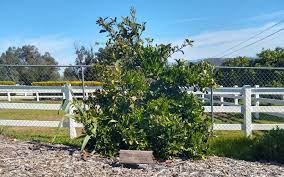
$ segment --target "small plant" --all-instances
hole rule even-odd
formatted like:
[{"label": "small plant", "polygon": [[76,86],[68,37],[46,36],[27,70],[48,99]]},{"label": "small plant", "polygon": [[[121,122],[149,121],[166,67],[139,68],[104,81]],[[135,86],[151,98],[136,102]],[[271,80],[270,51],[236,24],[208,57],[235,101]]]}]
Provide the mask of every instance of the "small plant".
[{"label": "small plant", "polygon": [[256,143],[254,144],[253,151],[254,158],[257,160],[262,160],[275,161],[279,162],[284,163],[284,129],[279,129],[277,126],[277,128],[264,133],[264,135],[257,138],[256,139]]},{"label": "small plant", "polygon": [[0,135],[3,135],[6,131],[7,128],[3,126],[0,126]]}]

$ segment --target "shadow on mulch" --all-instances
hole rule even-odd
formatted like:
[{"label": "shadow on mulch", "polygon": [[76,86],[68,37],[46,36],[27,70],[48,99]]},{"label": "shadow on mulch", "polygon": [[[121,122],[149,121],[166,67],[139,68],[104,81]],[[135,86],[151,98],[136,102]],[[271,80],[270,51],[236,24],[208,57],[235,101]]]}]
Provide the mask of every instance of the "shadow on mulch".
[{"label": "shadow on mulch", "polygon": [[69,153],[69,155],[73,155],[75,151],[77,151],[80,149],[75,147],[62,145],[48,144],[41,143],[40,141],[30,141],[26,143],[28,143],[34,145],[28,149],[35,150],[41,150],[43,148],[50,151],[68,151]]}]

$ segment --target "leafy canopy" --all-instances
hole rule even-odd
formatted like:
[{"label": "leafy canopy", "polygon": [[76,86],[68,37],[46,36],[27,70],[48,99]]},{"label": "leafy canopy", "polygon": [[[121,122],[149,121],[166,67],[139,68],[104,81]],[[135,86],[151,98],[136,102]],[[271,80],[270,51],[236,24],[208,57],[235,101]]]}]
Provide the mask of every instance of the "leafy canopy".
[{"label": "leafy canopy", "polygon": [[142,38],[145,27],[145,23],[137,23],[135,16],[135,10],[131,9],[130,16],[124,17],[119,21],[115,18],[99,18],[97,24],[102,28],[100,32],[105,34],[108,38],[105,48],[109,51],[107,62],[102,61],[97,63],[94,67],[96,71],[100,76],[104,84],[103,89],[96,92],[94,97],[85,101],[89,110],[84,110],[78,107],[76,120],[84,124],[86,135],[86,140],[84,146],[89,139],[88,147],[104,155],[110,156],[117,155],[119,149],[153,150],[156,157],[165,158],[180,155],[192,157],[200,157],[206,152],[209,133],[210,121],[203,113],[202,104],[195,96],[184,91],[185,87],[193,86],[199,89],[212,85],[214,82],[210,76],[210,66],[206,63],[193,64],[178,59],[175,64],[169,64],[168,60],[175,52],[181,52],[184,47],[191,46],[193,42],[187,38],[181,46],[174,46],[171,44],[154,44],[152,39],[146,39]]},{"label": "leafy canopy", "polygon": [[[13,81],[19,84],[31,85],[32,81],[33,82],[52,80],[59,80],[60,78],[59,69],[55,67],[46,67],[43,69],[40,67],[0,67],[0,80],[8,80]],[[24,65],[58,65],[57,61],[47,52],[42,55],[35,46],[30,45],[26,45],[21,47],[9,47],[0,57],[0,64]]]},{"label": "leafy canopy", "polygon": [[[241,86],[246,85],[275,86],[284,86],[284,78],[282,77],[284,73],[282,70],[272,70],[268,69],[264,70],[252,69],[230,69],[226,68],[217,70],[215,78],[216,78],[218,84],[228,87],[231,87],[235,85]],[[232,59],[226,60],[223,64],[223,66],[246,67],[284,67],[284,49],[278,47],[273,50],[269,49],[263,50],[257,54],[257,58],[253,59],[246,57],[237,57]]]}]

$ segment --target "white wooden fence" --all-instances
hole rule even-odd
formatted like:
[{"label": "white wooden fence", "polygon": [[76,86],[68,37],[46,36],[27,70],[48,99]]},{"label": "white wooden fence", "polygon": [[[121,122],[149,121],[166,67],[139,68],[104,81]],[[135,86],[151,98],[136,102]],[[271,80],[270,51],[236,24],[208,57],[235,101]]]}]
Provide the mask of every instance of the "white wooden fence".
[{"label": "white wooden fence", "polygon": [[[38,102],[42,99],[55,99],[60,100],[65,99],[65,94],[62,90],[62,86],[1,86],[0,84],[0,100],[6,100],[10,102],[14,100],[35,100]],[[78,98],[82,98],[83,96],[82,91],[82,87],[80,86],[72,86],[72,89],[73,97]],[[85,93],[85,97],[91,96],[96,89],[101,88],[101,86],[85,86],[84,89]]]},{"label": "white wooden fence", "polygon": [[[269,130],[278,126],[280,128],[284,128],[284,124],[256,124],[252,123],[252,114],[254,114],[263,113],[271,114],[280,116],[284,115],[284,100],[263,98],[260,95],[284,95],[284,88],[263,88],[246,86],[242,87],[232,87],[228,88],[222,87],[213,90],[214,100],[213,113],[243,113],[244,124],[213,124],[213,130],[244,130],[247,136],[251,135],[252,130]],[[74,93],[82,93],[82,87],[71,87],[69,84],[62,87],[52,86],[0,86],[0,93],[5,94],[6,92],[7,101],[10,94],[10,100],[17,99],[25,97],[25,94],[21,97],[17,97],[17,94],[22,93],[26,93],[27,98],[30,95],[34,96],[33,99],[40,100],[39,94],[48,93],[49,95],[43,98],[57,98],[58,94],[61,94],[61,98],[65,97],[66,103],[71,103],[74,95]],[[2,102],[0,105],[0,109],[25,109],[48,110],[59,110],[62,104],[47,104],[38,102],[36,103],[18,103]],[[48,121],[26,120],[11,120],[0,118],[0,126],[24,126],[47,127],[57,127],[60,125],[60,121]],[[64,127],[68,127],[70,138],[76,137],[76,127],[82,127],[82,125],[77,123],[73,120],[69,119],[68,123],[60,126]],[[196,94],[203,102],[210,101],[210,89],[207,89],[207,93],[201,92],[194,92],[191,88],[187,92]],[[85,87],[85,93],[91,94],[97,89],[102,87]],[[204,106],[204,112],[211,112],[211,106]],[[268,106],[261,106],[261,103],[270,103],[276,105]],[[231,102],[226,102],[224,98],[230,98],[234,100]],[[68,111],[71,115],[73,112],[72,107]],[[214,99],[218,96],[219,100]]]},{"label": "white wooden fence", "polygon": [[[8,101],[16,99],[35,99],[39,102],[39,94],[49,94],[43,98],[49,99],[60,98],[65,100],[64,105],[60,104],[61,103],[54,104],[35,102],[37,103],[20,103],[0,102],[0,109],[20,109],[20,110],[24,109],[31,110],[60,110],[62,106],[66,105],[71,103],[73,99],[74,94],[82,93],[76,97],[83,97],[82,92],[82,87],[76,86],[66,85],[64,86],[0,86],[0,94],[7,94]],[[0,126],[19,126],[42,127],[56,127],[60,126],[69,128],[69,134],[70,138],[76,137],[76,127],[83,127],[81,124],[77,123],[72,119],[69,119],[67,124],[65,123],[61,125],[62,121],[50,121],[28,120],[11,120],[0,117]],[[84,88],[86,96],[92,93],[96,90],[102,88],[94,86],[92,87],[89,86]],[[72,107],[69,107],[67,112],[70,114],[74,113]],[[18,95],[24,93],[22,97]],[[36,95],[36,97],[32,96],[29,95]],[[59,98],[58,95],[62,95]]]},{"label": "white wooden fence", "polygon": [[[252,114],[255,114],[255,118],[259,118],[259,113],[263,113],[271,115],[280,117],[284,117],[284,100],[277,99],[263,98],[260,96],[265,95],[273,96],[278,95],[284,96],[284,88],[267,88],[269,87],[260,88],[257,86],[253,87],[247,86],[242,87],[232,87],[228,88],[222,87],[213,90],[214,99],[213,102],[213,113],[243,113],[243,124],[213,124],[213,130],[243,130],[247,136],[250,136],[253,130],[270,130],[277,127],[284,129],[284,124],[258,124],[252,123]],[[210,89],[207,89],[207,93],[199,92],[194,92],[191,90],[187,91],[190,93],[192,92],[195,94],[199,95],[199,98],[204,101],[210,101]],[[211,112],[211,106],[204,106],[205,112]],[[228,102],[224,101],[224,98],[230,98],[234,100],[232,102]],[[261,106],[261,103],[270,103],[272,106]],[[219,97],[219,100],[215,100],[215,97]]]}]

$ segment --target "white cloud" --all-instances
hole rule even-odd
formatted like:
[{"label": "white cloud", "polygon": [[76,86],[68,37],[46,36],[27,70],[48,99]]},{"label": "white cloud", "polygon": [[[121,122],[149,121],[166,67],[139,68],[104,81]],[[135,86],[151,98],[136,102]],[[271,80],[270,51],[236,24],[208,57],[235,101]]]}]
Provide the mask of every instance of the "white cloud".
[{"label": "white cloud", "polygon": [[[173,57],[178,58],[183,58],[193,60],[204,58],[208,58],[220,53],[245,40],[257,33],[276,23],[269,23],[259,27],[255,27],[239,29],[231,30],[215,31],[202,33],[189,38],[194,40],[193,47],[187,48],[184,50],[185,54],[183,56],[180,52]],[[263,48],[267,48],[284,47],[284,31],[281,32],[256,44],[246,48],[240,51],[228,56],[229,57],[233,57],[242,55],[249,56],[255,56],[256,53],[260,52]],[[270,34],[284,27],[284,23],[271,29],[262,34],[255,38],[232,50],[232,51],[253,42]],[[173,44],[181,44],[183,40],[178,40]],[[222,55],[220,54],[219,57]]]},{"label": "white cloud", "polygon": [[203,18],[198,17],[194,18],[189,18],[179,19],[169,24],[173,25],[176,24],[188,23],[193,22],[206,20],[206,18]]},{"label": "white cloud", "polygon": [[51,53],[52,56],[56,58],[60,65],[61,64],[70,64],[74,62],[74,56],[75,58],[74,51],[74,40],[70,38],[62,36],[63,35],[46,35],[48,36],[43,36],[32,38],[15,37],[2,39],[0,37],[0,52],[4,52],[7,48],[11,46],[18,47],[25,45],[34,45],[38,48],[41,53],[47,52]]},{"label": "white cloud", "polygon": [[280,17],[282,18],[284,14],[284,10],[279,10],[281,11],[278,11],[270,13],[261,14],[250,18],[247,20],[254,20],[252,21],[263,20],[275,20],[275,19]]}]

